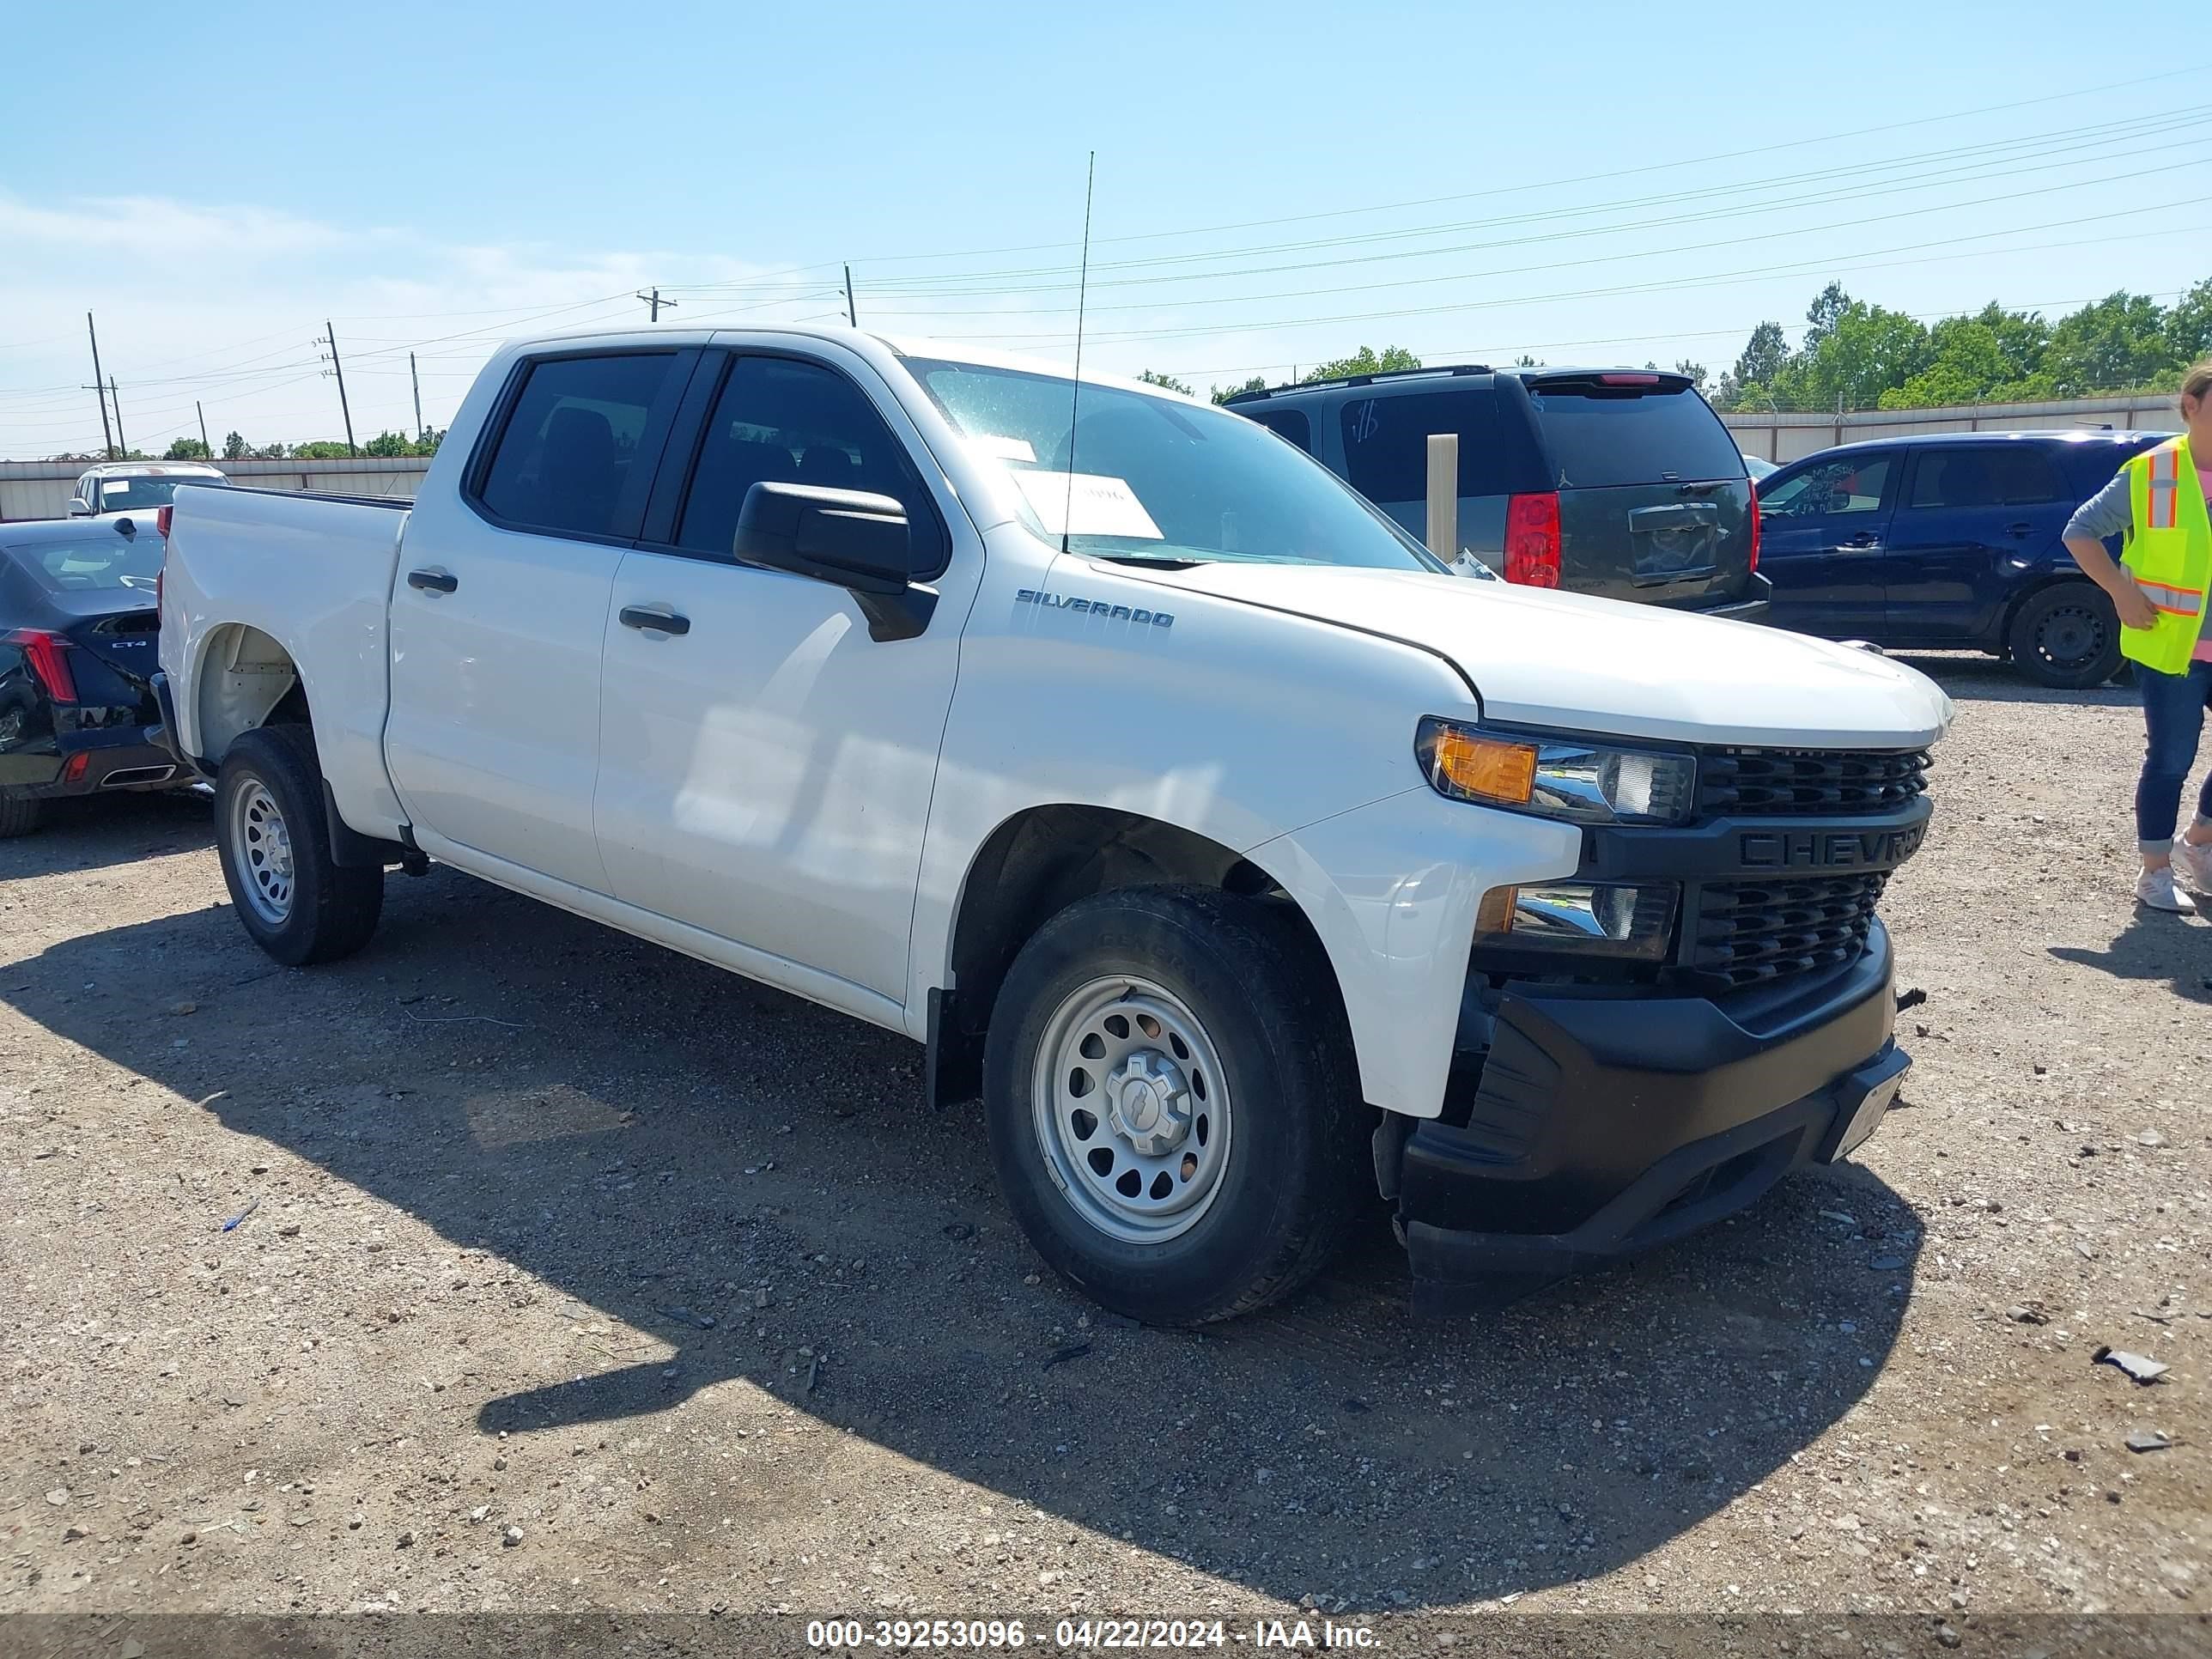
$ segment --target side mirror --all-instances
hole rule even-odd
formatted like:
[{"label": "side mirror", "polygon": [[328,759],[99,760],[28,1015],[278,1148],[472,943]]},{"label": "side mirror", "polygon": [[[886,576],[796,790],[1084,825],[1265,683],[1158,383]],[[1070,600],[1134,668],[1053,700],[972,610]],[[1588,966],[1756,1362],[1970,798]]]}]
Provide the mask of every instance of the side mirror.
[{"label": "side mirror", "polygon": [[73,497],[68,505],[68,517],[82,517],[92,516],[93,509],[82,497]]},{"label": "side mirror", "polygon": [[852,593],[869,621],[872,637],[879,641],[915,637],[925,629],[937,598],[935,590],[911,580],[911,538],[904,506],[896,499],[873,493],[765,480],[750,486],[741,507],[731,550],[738,560],[843,587]]}]

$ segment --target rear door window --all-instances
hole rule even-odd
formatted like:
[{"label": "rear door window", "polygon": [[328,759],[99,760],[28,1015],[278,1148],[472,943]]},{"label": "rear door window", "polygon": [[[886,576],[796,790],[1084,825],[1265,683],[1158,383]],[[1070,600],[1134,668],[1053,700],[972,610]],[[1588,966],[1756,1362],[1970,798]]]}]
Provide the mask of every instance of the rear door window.
[{"label": "rear door window", "polygon": [[1350,397],[1340,407],[1340,417],[1348,481],[1371,501],[1388,507],[1426,501],[1427,439],[1431,434],[1455,433],[1459,436],[1459,495],[1463,497],[1510,494],[1514,491],[1525,446],[1516,442],[1495,392],[1488,389]]},{"label": "rear door window", "polygon": [[681,390],[675,352],[599,355],[538,361],[531,368],[483,471],[477,495],[484,510],[516,527],[596,538],[634,536],[658,456],[642,453],[648,432],[663,432],[669,406]]},{"label": "rear door window", "polygon": [[1255,410],[1237,410],[1260,424],[1267,427],[1303,451],[1311,454],[1313,449],[1311,422],[1303,410],[1290,409],[1263,409]]},{"label": "rear door window", "polygon": [[2065,492],[2055,469],[2040,452],[2021,443],[2000,446],[1929,447],[1920,451],[1906,505],[1914,509],[1975,507],[2045,504],[2057,501]]},{"label": "rear door window", "polygon": [[1562,489],[1734,478],[1746,476],[1742,457],[1735,440],[1708,405],[1689,388],[1626,393],[1582,381],[1554,386],[1538,380],[1528,387],[1553,471],[1553,487]]}]

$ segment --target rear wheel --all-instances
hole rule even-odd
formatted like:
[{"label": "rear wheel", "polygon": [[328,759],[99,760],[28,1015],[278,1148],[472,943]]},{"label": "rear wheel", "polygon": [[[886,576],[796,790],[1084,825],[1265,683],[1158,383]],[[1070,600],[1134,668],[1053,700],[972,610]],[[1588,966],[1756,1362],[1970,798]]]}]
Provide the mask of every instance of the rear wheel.
[{"label": "rear wheel", "polygon": [[384,881],[382,867],[342,867],[331,860],[319,763],[309,727],[286,724],[250,731],[237,738],[223,758],[216,786],[217,848],[227,886],[245,930],[276,961],[295,966],[336,959],[356,951],[373,933],[380,913]]},{"label": "rear wheel", "polygon": [[2119,625],[2112,601],[2099,587],[2087,580],[2069,580],[2041,589],[2023,601],[2015,613],[2008,635],[2009,655],[2021,672],[2036,684],[2056,689],[2081,689],[2100,684],[2112,678],[2121,666]]},{"label": "rear wheel", "polygon": [[1249,1312],[1292,1291],[1327,1263],[1357,1212],[1368,1167],[1364,1121],[1340,1010],[1326,994],[1327,960],[1270,905],[1206,890],[1139,887],[1081,900],[1051,921],[1022,949],[1000,991],[987,1042],[985,1096],[994,1156],[1010,1207],[1032,1243],[1054,1269],[1108,1308],[1153,1324],[1194,1325]]},{"label": "rear wheel", "polygon": [[42,803],[38,798],[11,795],[0,792],[0,839],[26,836],[36,829],[40,820]]}]

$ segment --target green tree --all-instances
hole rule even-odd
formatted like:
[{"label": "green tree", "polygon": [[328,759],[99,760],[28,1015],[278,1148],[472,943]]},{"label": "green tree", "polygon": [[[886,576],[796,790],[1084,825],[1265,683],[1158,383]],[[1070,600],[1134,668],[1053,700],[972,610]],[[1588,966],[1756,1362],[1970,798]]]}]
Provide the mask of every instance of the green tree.
[{"label": "green tree", "polygon": [[1702,393],[1705,390],[1708,379],[1708,371],[1705,366],[1686,360],[1680,360],[1675,366],[1675,372],[1688,379],[1693,386]]},{"label": "green tree", "polygon": [[1254,375],[1243,384],[1226,387],[1217,386],[1211,389],[1211,401],[1216,404],[1224,404],[1232,397],[1243,393],[1265,391],[1268,389],[1270,383],[1264,376]]},{"label": "green tree", "polygon": [[274,442],[251,452],[254,459],[283,459],[288,458],[288,447],[282,442]]},{"label": "green tree", "polygon": [[2212,277],[2195,284],[2167,313],[2166,327],[2174,367],[2182,371],[2212,356]]},{"label": "green tree", "polygon": [[1929,363],[1929,331],[1915,319],[1861,301],[1846,301],[1842,311],[1824,317],[1825,294],[1809,313],[1820,319],[1817,342],[1785,364],[1771,389],[1780,407],[1821,410],[1877,407],[1883,392],[1904,385]]},{"label": "green tree", "polygon": [[2131,295],[2122,290],[2061,319],[2053,328],[2039,368],[2060,398],[2147,386],[2173,366],[2173,347],[2167,332],[2166,313],[2149,296]]},{"label": "green tree", "polygon": [[1188,396],[1195,396],[1194,388],[1170,375],[1146,369],[1141,372],[1138,378],[1139,381]]},{"label": "green tree", "polygon": [[206,460],[211,459],[205,443],[196,438],[179,438],[173,441],[163,457],[164,460]]},{"label": "green tree", "polygon": [[1416,369],[1423,366],[1420,359],[1410,350],[1398,346],[1386,346],[1379,355],[1370,347],[1363,345],[1354,356],[1321,363],[1302,376],[1302,383],[1343,379],[1357,375]]},{"label": "green tree", "polygon": [[240,433],[234,430],[227,434],[222,448],[223,459],[234,460],[246,458],[253,453]]},{"label": "green tree", "polygon": [[360,447],[363,456],[383,458],[408,457],[416,453],[415,442],[401,432],[382,431]]},{"label": "green tree", "polygon": [[1960,316],[1941,319],[1929,332],[1930,362],[1901,386],[1882,392],[1877,406],[1886,409],[1929,408],[1985,401],[1995,388],[2014,381],[2016,364],[1997,329],[1982,319]]},{"label": "green tree", "polygon": [[293,459],[314,460],[325,459],[349,459],[353,453],[343,441],[325,440],[307,441],[293,446],[290,453]]},{"label": "green tree", "polygon": [[1814,353],[1851,307],[1852,301],[1839,283],[1832,280],[1812,303],[1806,314],[1808,327],[1805,335],[1803,349],[1807,354]]},{"label": "green tree", "polygon": [[1768,390],[1790,356],[1786,336],[1781,324],[1765,320],[1753,330],[1733,368],[1723,373],[1715,401],[1723,409],[1751,407],[1753,401],[1762,404],[1769,400]]}]

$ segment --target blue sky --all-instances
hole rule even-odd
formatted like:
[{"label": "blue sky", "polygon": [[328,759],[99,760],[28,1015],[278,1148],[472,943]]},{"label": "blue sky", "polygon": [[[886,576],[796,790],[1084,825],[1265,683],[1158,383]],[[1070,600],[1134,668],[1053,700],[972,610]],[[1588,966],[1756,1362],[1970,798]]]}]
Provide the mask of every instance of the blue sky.
[{"label": "blue sky", "polygon": [[234,4],[203,15],[127,3],[105,8],[95,35],[67,8],[30,9],[6,26],[11,72],[0,128],[0,456],[26,458],[99,442],[82,313],[94,309],[131,442],[154,449],[207,422],[261,442],[338,434],[337,400],[313,343],[334,319],[359,432],[412,424],[406,352],[419,353],[425,417],[442,424],[493,341],[534,327],[644,318],[630,290],[658,283],[680,301],[673,322],[811,319],[842,310],[840,263],[852,262],[862,325],[1068,356],[1086,151],[1099,152],[1085,357],[1101,368],[1169,370],[1203,387],[1395,342],[1432,360],[1701,361],[1718,374],[1762,317],[1792,326],[1830,276],[1860,296],[1930,316],[1993,299],[2057,310],[2120,288],[2168,296],[2212,273],[2212,46],[2177,27],[2135,37],[2172,45],[2115,52],[2077,5],[1370,7],[1224,4],[714,6],[659,0],[651,5],[389,4],[365,11]]}]

